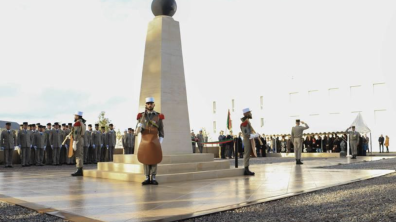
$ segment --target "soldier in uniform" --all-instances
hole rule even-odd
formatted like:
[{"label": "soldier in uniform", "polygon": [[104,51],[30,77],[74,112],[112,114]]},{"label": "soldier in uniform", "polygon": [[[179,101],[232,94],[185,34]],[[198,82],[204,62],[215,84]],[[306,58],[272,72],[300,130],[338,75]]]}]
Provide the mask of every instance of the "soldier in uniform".
[{"label": "soldier in uniform", "polygon": [[92,125],[90,123],[88,126],[89,130],[85,131],[84,138],[84,164],[90,164],[89,155],[89,150],[91,138],[92,137],[91,133],[92,129]]},{"label": "soldier in uniform", "polygon": [[[351,126],[353,127],[349,127],[345,132],[349,134],[350,148],[351,146],[352,155],[352,159],[356,159],[357,153],[358,153],[357,148],[359,144],[360,140],[360,134],[356,131],[355,130],[355,126]],[[352,131],[349,130],[352,129]]]},{"label": "soldier in uniform", "polygon": [[88,138],[89,141],[88,146],[88,157],[87,162],[90,164],[94,164],[96,161],[96,155],[94,147],[93,148],[92,133],[93,133],[92,126],[90,123],[88,126],[89,137]]},{"label": "soldier in uniform", "polygon": [[[158,132],[158,139],[160,144],[162,144],[164,137],[164,129],[163,120],[165,119],[164,115],[154,111],[155,104],[154,102],[154,98],[150,97],[146,99],[145,112],[139,113],[137,118],[138,122],[138,128],[137,133],[141,132],[142,134],[146,131],[149,131],[155,127]],[[157,164],[149,165],[143,163],[144,167],[144,172],[147,178],[142,183],[142,185],[150,185],[148,184],[158,185],[158,182],[156,180],[157,168]],[[143,149],[141,145],[142,145],[143,139],[142,140],[138,152],[138,156],[139,161],[141,161],[139,158],[143,154],[145,158],[157,155],[151,151],[156,149],[150,146],[150,153],[143,153]],[[148,141],[149,145],[154,145],[156,141]],[[158,152],[161,152],[161,160],[162,158],[162,151],[160,146]]]},{"label": "soldier in uniform", "polygon": [[204,138],[202,130],[200,130],[198,135],[197,133],[198,144],[199,152],[202,153],[203,153],[203,148]]},{"label": "soldier in uniform", "polygon": [[29,123],[25,122],[23,124],[23,129],[18,133],[17,142],[18,143],[21,150],[20,154],[21,156],[21,161],[22,167],[27,167],[28,165],[28,153],[30,150],[32,146],[31,141],[30,132],[27,130],[28,124]]},{"label": "soldier in uniform", "polygon": [[34,136],[33,145],[36,151],[36,165],[39,166],[44,166],[43,162],[44,154],[44,149],[46,148],[47,142],[47,137],[44,131],[45,130],[45,126],[39,126],[39,132],[35,133]]},{"label": "soldier in uniform", "polygon": [[[32,148],[30,150],[28,159],[29,163],[28,165],[31,166],[31,165],[35,165],[35,155],[36,157],[34,146],[32,146]],[[31,124],[31,132],[30,130],[31,135],[30,135],[31,137],[31,141],[33,145],[34,135],[37,133],[36,126],[35,124]]]},{"label": "soldier in uniform", "polygon": [[[66,147],[66,143],[62,145],[61,144],[60,153],[60,164],[66,164],[66,158],[67,154],[66,152],[67,148]],[[66,128],[66,124],[64,123],[60,126],[62,126],[61,130],[62,134],[62,138],[64,139],[68,134],[66,134],[67,130]],[[61,141],[63,142],[63,140]]]},{"label": "soldier in uniform", "polygon": [[243,113],[244,117],[240,120],[242,121],[240,128],[243,136],[244,154],[244,166],[245,168],[244,175],[249,176],[254,176],[255,174],[256,173],[250,171],[249,168],[249,163],[252,153],[252,149],[256,149],[252,146],[252,140],[253,140],[259,136],[255,131],[251,125],[250,120],[251,118],[252,120],[252,114],[250,109],[249,108],[245,108],[244,110],[243,108]]},{"label": "soldier in uniform", "polygon": [[[292,128],[291,135],[291,139],[293,143],[295,156],[297,165],[303,164],[301,160],[302,147],[303,141],[303,134],[304,130],[309,129],[309,127],[305,122],[301,122],[298,118],[296,121],[296,126]],[[301,126],[300,123],[304,125],[306,126]]]},{"label": "soldier in uniform", "polygon": [[84,148],[84,137],[86,129],[85,122],[83,118],[83,112],[79,111],[75,113],[75,122],[72,129],[72,137],[74,141],[73,144],[73,148],[75,152],[76,163],[77,171],[74,173],[70,175],[74,176],[83,176]]},{"label": "soldier in uniform", "polygon": [[51,125],[52,125],[51,123],[47,123],[47,128],[45,132],[47,138],[47,142],[46,147],[44,150],[45,151],[45,155],[46,165],[52,165],[52,155],[51,140],[51,136],[52,132]]},{"label": "soldier in uniform", "polygon": [[0,135],[0,146],[3,151],[4,149],[4,156],[5,168],[13,168],[12,163],[13,159],[13,155],[15,144],[17,144],[17,140],[15,131],[10,129],[12,124],[7,122],[5,125],[6,125],[6,130],[2,131]]},{"label": "soldier in uniform", "polygon": [[101,135],[101,147],[100,162],[104,162],[106,161],[106,157],[107,149],[106,150],[107,144],[107,137],[106,130],[105,126],[102,126],[101,129],[102,130]]},{"label": "soldier in uniform", "polygon": [[99,130],[99,124],[95,124],[95,131],[93,131],[92,136],[92,146],[94,151],[93,158],[94,163],[97,164],[97,162],[100,162],[101,153],[102,143],[102,138],[101,133]]},{"label": "soldier in uniform", "polygon": [[114,151],[116,144],[116,132],[114,131],[113,124],[109,124],[109,131],[107,133],[106,138],[107,143],[106,146],[108,150],[108,161],[111,162],[113,161],[113,157]]},{"label": "soldier in uniform", "polygon": [[128,152],[128,154],[134,154],[135,142],[135,138],[134,129],[130,128],[128,128],[128,132],[126,140],[126,144]]},{"label": "soldier in uniform", "polygon": [[55,166],[59,166],[60,164],[60,150],[62,145],[63,139],[63,134],[59,128],[59,123],[56,122],[54,125],[55,127],[56,128],[52,130],[51,137],[51,146],[53,154],[53,165]]}]

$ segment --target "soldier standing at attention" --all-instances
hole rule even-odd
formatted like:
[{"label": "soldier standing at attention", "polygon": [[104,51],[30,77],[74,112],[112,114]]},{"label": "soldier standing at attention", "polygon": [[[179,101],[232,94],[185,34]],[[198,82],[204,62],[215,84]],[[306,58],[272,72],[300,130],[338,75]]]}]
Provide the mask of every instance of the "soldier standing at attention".
[{"label": "soldier standing at attention", "polygon": [[36,127],[36,125],[35,124],[31,124],[31,129],[30,134],[31,132],[31,137],[32,147],[29,152],[29,156],[28,158],[29,164],[28,164],[29,166],[34,165],[35,165],[35,155],[36,157],[35,150],[33,144],[34,137],[37,132]]},{"label": "soldier standing at attention", "polygon": [[107,133],[107,142],[108,156],[108,161],[111,162],[113,161],[113,157],[114,151],[116,144],[116,133],[113,128],[113,124],[109,124],[109,126],[110,130]]},{"label": "soldier standing at attention", "polygon": [[45,132],[47,139],[47,144],[45,150],[44,148],[45,154],[46,164],[49,165],[53,164],[52,163],[52,155],[51,140],[51,136],[52,132],[51,125],[53,124],[49,123],[47,124],[47,128]]},{"label": "soldier standing at attention", "polygon": [[[66,164],[66,157],[68,156],[66,150],[67,150],[66,145],[66,141],[65,144],[61,145],[60,154],[60,164]],[[64,139],[69,134],[66,134],[67,132],[66,126],[68,126],[64,123],[63,122],[61,131],[62,133],[62,138]],[[63,142],[63,140],[61,141]]]},{"label": "soldier standing at attention", "polygon": [[89,141],[88,146],[88,157],[87,162],[90,164],[94,164],[96,161],[96,155],[93,154],[95,154],[95,150],[93,146],[92,133],[93,133],[92,126],[90,123],[88,126],[89,137],[88,138]]},{"label": "soldier standing at attention", "polygon": [[25,122],[23,124],[23,129],[18,133],[17,142],[18,143],[21,150],[21,154],[20,152],[21,157],[21,161],[22,167],[27,167],[28,161],[28,153],[32,147],[30,135],[29,131],[27,130],[28,124],[29,123]]},{"label": "soldier standing at attention", "polygon": [[198,148],[200,153],[203,153],[203,147],[204,139],[203,132],[204,131],[200,130],[198,136],[197,134],[198,144]]},{"label": "soldier standing at attention", "polygon": [[4,156],[5,168],[13,168],[12,164],[13,158],[13,154],[15,145],[17,142],[16,134],[15,131],[10,129],[11,127],[11,123],[8,122],[4,125],[6,125],[6,130],[2,131],[0,135],[0,146],[3,151],[4,149]]},{"label": "soldier standing at attention", "polygon": [[132,128],[128,128],[127,141],[126,139],[127,143],[127,146],[128,154],[134,154],[135,141],[135,137],[134,130]]},{"label": "soldier standing at attention", "polygon": [[[86,132],[85,130],[84,139],[84,164],[89,164],[89,149],[91,137],[91,133],[88,129]],[[88,128],[92,130],[92,125],[90,124],[89,123]]]},{"label": "soldier standing at attention", "polygon": [[138,158],[139,162],[143,163],[144,167],[144,171],[146,178],[142,185],[158,185],[158,182],[156,180],[157,168],[157,164],[162,161],[162,154],[161,145],[163,141],[164,137],[164,129],[163,120],[165,119],[164,115],[154,111],[155,104],[154,102],[154,98],[150,97],[146,99],[145,112],[139,113],[137,118],[138,122],[138,128],[137,133],[142,132],[142,139],[139,146],[138,154]]},{"label": "soldier standing at attention", "polygon": [[[350,145],[352,153],[352,158],[350,159],[356,159],[357,153],[357,148],[359,144],[360,140],[360,135],[359,133],[355,131],[355,126],[351,126],[353,127],[349,127],[345,132],[349,134],[349,137]],[[349,130],[352,129],[352,131]],[[349,155],[348,153],[347,155]]]},{"label": "soldier standing at attention", "polygon": [[73,148],[75,152],[74,155],[76,159],[76,163],[77,171],[74,173],[70,175],[74,176],[83,176],[84,148],[84,137],[86,129],[85,122],[83,118],[83,112],[78,111],[75,115],[75,122],[72,129],[72,137],[74,141],[73,144]]},{"label": "soldier standing at attention", "polygon": [[101,147],[100,162],[105,162],[106,160],[107,148],[106,150],[107,144],[107,137],[106,130],[105,126],[102,126],[101,129],[102,130],[101,137]]},{"label": "soldier standing at attention", "polygon": [[244,110],[243,108],[243,113],[244,117],[240,120],[242,121],[241,126],[240,126],[243,137],[244,153],[244,166],[245,168],[244,175],[250,176],[254,176],[255,174],[256,173],[250,171],[249,168],[249,163],[252,152],[252,149],[255,149],[255,147],[252,147],[252,140],[253,140],[259,136],[256,133],[252,126],[251,127],[250,119],[252,119],[252,114],[250,109],[249,108],[245,108]]},{"label": "soldier standing at attention", "polygon": [[60,150],[62,145],[63,139],[63,134],[59,128],[59,124],[57,121],[54,125],[55,127],[56,128],[52,130],[51,137],[51,145],[53,156],[53,165],[55,166],[59,166],[60,164]]},{"label": "soldier standing at attention", "polygon": [[44,132],[45,126],[39,126],[39,132],[35,133],[34,136],[33,145],[36,151],[36,165],[39,166],[44,166],[43,161],[44,154],[44,150],[46,147],[47,142],[47,138]]},{"label": "soldier standing at attention", "polygon": [[[303,140],[303,131],[310,128],[309,127],[305,122],[300,122],[300,120],[298,118],[296,121],[296,126],[292,128],[291,135],[291,139],[293,143],[294,147],[294,151],[296,160],[296,164],[299,165],[303,164],[301,161],[302,146]],[[300,126],[300,123],[304,125],[306,126]]]},{"label": "soldier standing at attention", "polygon": [[99,130],[99,124],[95,124],[95,131],[92,132],[92,145],[94,153],[93,158],[94,164],[97,164],[97,162],[100,162],[101,150],[102,142],[101,133]]}]

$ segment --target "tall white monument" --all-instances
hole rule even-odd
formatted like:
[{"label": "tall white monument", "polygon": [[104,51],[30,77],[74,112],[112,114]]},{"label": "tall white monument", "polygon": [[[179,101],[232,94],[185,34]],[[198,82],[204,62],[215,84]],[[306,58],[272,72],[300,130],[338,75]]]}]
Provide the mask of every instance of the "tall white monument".
[{"label": "tall white monument", "polygon": [[165,135],[164,141],[162,147],[164,154],[180,154],[191,153],[190,127],[188,109],[186,88],[180,30],[179,22],[175,21],[172,17],[175,13],[177,8],[175,0],[154,0],[152,4],[152,11],[156,17],[149,24],[147,34],[141,87],[139,107],[139,112],[145,111],[145,97],[154,97],[156,106],[155,110],[165,115],[164,127]]}]

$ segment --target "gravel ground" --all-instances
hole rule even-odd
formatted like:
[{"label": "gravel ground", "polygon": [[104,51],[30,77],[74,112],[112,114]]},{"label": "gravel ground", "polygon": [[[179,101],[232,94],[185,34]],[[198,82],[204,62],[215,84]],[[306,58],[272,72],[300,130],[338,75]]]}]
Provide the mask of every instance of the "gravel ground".
[{"label": "gravel ground", "polygon": [[[236,221],[240,222],[269,221],[277,221],[281,222],[286,221],[317,221],[328,222],[332,221],[353,222],[370,221],[374,222],[381,221],[391,222],[396,221],[396,172],[389,175],[346,185],[339,186],[301,195],[270,202],[245,207],[229,211],[191,219],[183,221],[190,222],[197,222],[210,221],[223,222]],[[341,165],[327,168],[336,169],[396,169],[396,159],[384,160],[346,165]]]},{"label": "gravel ground", "polygon": [[30,222],[61,222],[68,221],[49,215],[45,214],[41,214],[35,211],[14,205],[9,204],[4,202],[0,202],[0,221],[12,221],[25,222],[23,221]]}]

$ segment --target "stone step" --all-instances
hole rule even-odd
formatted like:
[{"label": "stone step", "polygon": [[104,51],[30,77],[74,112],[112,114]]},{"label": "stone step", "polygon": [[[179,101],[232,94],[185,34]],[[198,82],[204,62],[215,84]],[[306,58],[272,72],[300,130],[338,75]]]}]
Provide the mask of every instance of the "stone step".
[{"label": "stone step", "polygon": [[[167,174],[182,173],[191,172],[206,171],[213,170],[228,169],[230,168],[230,164],[228,160],[220,160],[222,161],[200,162],[187,163],[173,164],[159,164],[158,169],[158,174]],[[144,174],[144,169],[142,164],[129,164],[119,163],[103,162],[99,162],[98,165],[98,170],[103,171],[123,172],[130,173],[139,173]]]},{"label": "stone step", "polygon": [[[162,164],[173,164],[184,163],[207,162],[214,161],[214,155],[210,153],[205,153],[207,154],[189,154],[169,155],[163,155],[163,159],[161,163]],[[140,163],[137,158],[137,155],[133,154],[134,155],[114,155],[113,158],[113,162],[116,163],[138,164],[140,164]]]},{"label": "stone step", "polygon": [[[189,181],[209,179],[213,179],[229,177],[234,177],[243,176],[244,172],[244,168],[238,168],[236,169],[226,169],[207,171],[193,172],[173,174],[159,174],[155,177],[159,183],[168,183]],[[84,177],[88,177],[108,179],[125,181],[136,182],[140,182],[144,181],[145,177],[143,174],[139,173],[113,172],[109,171],[93,170],[84,170]]]}]

